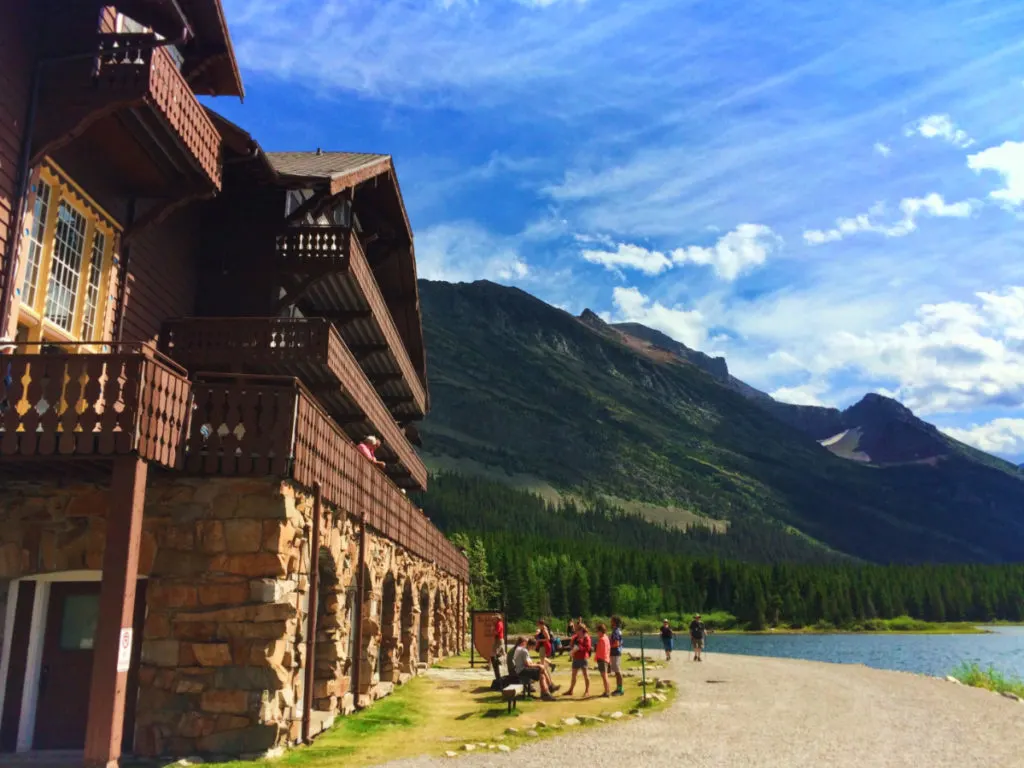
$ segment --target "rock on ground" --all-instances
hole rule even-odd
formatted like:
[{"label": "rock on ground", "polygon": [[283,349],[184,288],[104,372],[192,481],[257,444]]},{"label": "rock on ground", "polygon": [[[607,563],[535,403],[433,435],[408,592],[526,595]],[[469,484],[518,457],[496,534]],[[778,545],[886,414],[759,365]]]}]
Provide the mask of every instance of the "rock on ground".
[{"label": "rock on ground", "polygon": [[[790,768],[794,766],[828,766],[832,768],[961,768],[965,765],[980,765],[986,768],[1021,768],[1022,705],[990,692],[919,675],[875,670],[860,666],[714,654],[701,665],[670,664],[679,693],[670,707],[649,716],[596,729],[567,729],[563,735],[522,746],[505,759],[494,753],[465,755],[458,764],[467,768],[506,764],[539,765],[563,763],[566,753],[589,768],[621,768],[624,754],[636,765],[682,764],[694,768]],[[389,768],[432,768],[444,759],[424,756],[391,763]]]}]

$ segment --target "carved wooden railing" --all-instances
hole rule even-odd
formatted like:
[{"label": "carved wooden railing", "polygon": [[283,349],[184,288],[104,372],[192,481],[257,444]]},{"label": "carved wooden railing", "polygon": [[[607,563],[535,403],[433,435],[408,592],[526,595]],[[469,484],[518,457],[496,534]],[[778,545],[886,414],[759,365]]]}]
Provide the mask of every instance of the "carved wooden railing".
[{"label": "carved wooden railing", "polygon": [[196,474],[239,475],[281,475],[309,489],[318,482],[325,501],[353,515],[365,514],[367,525],[419,556],[434,562],[460,579],[468,580],[468,565],[464,556],[435,528],[390,479],[359,454],[352,442],[298,381],[292,378],[260,376],[220,376],[203,374],[193,385],[194,407],[183,469]]},{"label": "carved wooden railing", "polygon": [[217,189],[221,187],[221,137],[209,116],[199,103],[194,93],[179,71],[170,53],[164,48],[153,48],[158,41],[152,33],[138,34],[104,34],[98,35],[98,51],[94,66],[94,77],[99,93],[126,101],[145,99],[158,111],[184,144]]},{"label": "carved wooden railing", "polygon": [[134,453],[145,459],[171,468],[179,464],[183,455],[184,439],[190,404],[190,385],[183,371],[147,346],[111,354],[77,354],[67,352],[32,354],[0,353],[0,461],[46,458],[100,458]]},{"label": "carved wooden railing", "polygon": [[284,265],[309,271],[327,270],[332,271],[343,271],[347,269],[350,250],[350,228],[339,226],[309,226],[289,227],[277,237],[276,248],[278,256]]},{"label": "carved wooden railing", "polygon": [[316,387],[324,404],[331,408],[332,402],[328,392],[317,385],[336,385],[356,407],[420,488],[426,488],[427,471],[416,452],[333,325],[323,318],[185,318],[164,322],[160,339],[160,350],[190,370],[266,374],[285,374],[300,378],[307,387]]}]

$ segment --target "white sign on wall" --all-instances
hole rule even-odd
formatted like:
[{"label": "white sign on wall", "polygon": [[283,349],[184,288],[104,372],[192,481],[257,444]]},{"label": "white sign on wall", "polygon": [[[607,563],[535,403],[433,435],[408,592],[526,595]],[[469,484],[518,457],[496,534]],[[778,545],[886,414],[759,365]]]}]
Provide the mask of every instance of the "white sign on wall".
[{"label": "white sign on wall", "polygon": [[120,632],[118,654],[116,672],[126,672],[130,669],[132,652],[133,628],[122,628]]}]

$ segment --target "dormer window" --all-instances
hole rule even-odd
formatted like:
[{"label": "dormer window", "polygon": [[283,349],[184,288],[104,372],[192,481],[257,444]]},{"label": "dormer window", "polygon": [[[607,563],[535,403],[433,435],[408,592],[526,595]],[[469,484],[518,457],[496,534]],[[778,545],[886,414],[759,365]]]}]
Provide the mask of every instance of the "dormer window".
[{"label": "dormer window", "polygon": [[[116,28],[118,33],[127,34],[147,34],[153,32],[153,30],[130,17],[118,12]],[[171,45],[165,47],[178,70],[180,71],[184,62],[184,57],[176,46]],[[158,40],[165,40],[166,38],[158,33],[154,33]]]}]

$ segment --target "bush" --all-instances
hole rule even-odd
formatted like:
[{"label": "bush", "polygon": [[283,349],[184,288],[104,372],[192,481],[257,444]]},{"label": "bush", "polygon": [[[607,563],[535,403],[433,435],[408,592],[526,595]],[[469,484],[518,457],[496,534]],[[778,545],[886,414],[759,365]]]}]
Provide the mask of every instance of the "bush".
[{"label": "bush", "polygon": [[1000,693],[1013,693],[1024,698],[1024,681],[1016,677],[1005,675],[991,667],[984,671],[977,663],[964,662],[952,671],[952,676],[969,686],[981,688]]}]

